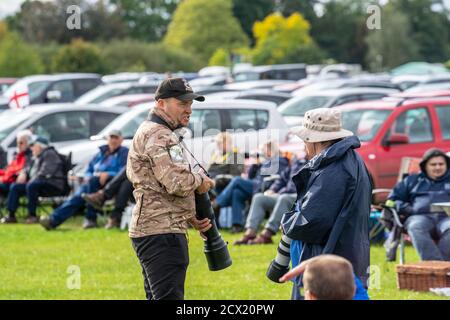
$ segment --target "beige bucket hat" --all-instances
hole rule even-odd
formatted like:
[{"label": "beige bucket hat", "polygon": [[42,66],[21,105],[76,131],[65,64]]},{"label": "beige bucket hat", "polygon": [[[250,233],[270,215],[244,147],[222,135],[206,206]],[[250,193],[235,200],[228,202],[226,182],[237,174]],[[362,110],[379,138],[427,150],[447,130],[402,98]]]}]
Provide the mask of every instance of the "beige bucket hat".
[{"label": "beige bucket hat", "polygon": [[352,136],[352,132],[342,128],[341,114],[338,110],[331,108],[318,108],[306,112],[304,116],[303,125],[292,129],[292,132],[305,142],[309,142],[311,143],[328,141],[342,138]]}]

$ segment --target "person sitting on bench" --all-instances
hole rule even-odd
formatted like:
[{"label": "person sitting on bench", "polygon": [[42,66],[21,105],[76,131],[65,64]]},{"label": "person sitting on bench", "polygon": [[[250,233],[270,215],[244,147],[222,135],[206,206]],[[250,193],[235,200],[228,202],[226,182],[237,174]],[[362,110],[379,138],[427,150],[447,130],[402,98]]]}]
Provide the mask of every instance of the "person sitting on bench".
[{"label": "person sitting on bench", "polygon": [[33,157],[31,162],[21,172],[17,178],[16,182],[11,185],[7,201],[8,216],[2,219],[1,223],[18,223],[15,214],[19,206],[19,201],[22,196],[27,196],[27,202],[28,216],[24,222],[30,224],[39,222],[36,214],[39,196],[54,196],[61,195],[64,191],[65,187],[65,183],[64,179],[67,179],[63,171],[63,161],[53,147],[49,146],[49,141],[42,137],[34,136],[30,143]]}]

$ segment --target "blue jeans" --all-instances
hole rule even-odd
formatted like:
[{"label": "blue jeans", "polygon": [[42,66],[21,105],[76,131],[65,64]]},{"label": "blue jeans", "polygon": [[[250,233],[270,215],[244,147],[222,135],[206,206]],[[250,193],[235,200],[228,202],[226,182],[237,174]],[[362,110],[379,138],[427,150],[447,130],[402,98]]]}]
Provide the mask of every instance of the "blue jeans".
[{"label": "blue jeans", "polygon": [[[422,260],[443,260],[450,261],[450,218],[445,214],[431,214],[413,215],[407,218],[405,225],[407,231],[412,240],[414,246]],[[436,243],[431,235],[437,236],[438,242]]]},{"label": "blue jeans", "polygon": [[55,210],[53,212],[50,216],[50,221],[52,226],[56,227],[75,214],[75,213],[86,205],[87,207],[86,219],[93,221],[96,221],[97,217],[97,211],[91,206],[86,204],[84,200],[81,195],[85,193],[89,194],[98,191],[101,187],[98,177],[93,177],[89,179],[88,183],[81,185],[78,191],[74,195]]},{"label": "blue jeans", "polygon": [[25,184],[20,184],[14,183],[10,185],[9,193],[7,203],[7,208],[9,212],[9,217],[14,217],[16,212],[19,205],[20,198],[24,196],[28,197],[27,198],[27,208],[29,216],[36,216],[36,211],[38,203],[38,196],[54,196],[59,194],[62,192],[60,190],[47,182],[38,180]]},{"label": "blue jeans", "polygon": [[221,207],[225,207],[232,206],[232,221],[233,225],[244,225],[244,217],[243,210],[245,206],[245,202],[251,199],[253,192],[254,182],[250,180],[244,179],[240,177],[234,177],[231,181],[227,186],[216,199],[217,204]]},{"label": "blue jeans", "polygon": [[9,192],[10,186],[10,184],[4,183],[0,183],[0,199],[1,197],[5,198],[7,197]]}]

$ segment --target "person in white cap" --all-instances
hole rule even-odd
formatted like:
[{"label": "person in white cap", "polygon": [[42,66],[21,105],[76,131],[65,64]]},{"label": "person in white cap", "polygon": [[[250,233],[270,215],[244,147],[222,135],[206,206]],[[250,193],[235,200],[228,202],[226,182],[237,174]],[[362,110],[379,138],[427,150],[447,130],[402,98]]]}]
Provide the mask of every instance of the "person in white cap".
[{"label": "person in white cap", "polygon": [[[334,254],[348,259],[352,264],[357,285],[363,283],[362,289],[367,288],[368,271],[370,256],[369,235],[368,222],[370,210],[372,185],[368,172],[362,159],[355,150],[360,147],[360,141],[353,133],[342,128],[340,111],[330,108],[319,108],[307,112],[304,117],[303,126],[293,130],[305,143],[308,162],[293,178],[297,191],[297,199],[292,210],[284,215],[282,221],[282,229],[284,234],[293,240],[291,244],[291,258],[293,267],[306,260],[322,254]],[[300,299],[299,287],[302,285],[301,270],[295,267],[283,281],[295,278],[292,299]],[[359,297],[368,298],[366,292],[362,294],[358,292]]]}]

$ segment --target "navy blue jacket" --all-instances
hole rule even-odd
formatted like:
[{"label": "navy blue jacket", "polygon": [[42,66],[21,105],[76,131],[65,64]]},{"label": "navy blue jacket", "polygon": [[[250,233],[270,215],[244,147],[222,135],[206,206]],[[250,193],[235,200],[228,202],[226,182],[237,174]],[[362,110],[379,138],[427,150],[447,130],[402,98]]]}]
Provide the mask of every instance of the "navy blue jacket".
[{"label": "navy blue jacket", "polygon": [[287,168],[280,174],[280,178],[275,181],[269,189],[278,194],[297,193],[296,188],[294,183],[292,179],[298,172],[301,168],[306,163],[305,160],[295,160],[291,166]]},{"label": "navy blue jacket", "polygon": [[[283,157],[279,157],[275,158],[271,158],[266,160],[260,164],[255,164],[251,165],[248,171],[248,178],[254,181],[253,193],[261,192],[265,177],[275,174],[280,174],[289,166],[289,162],[287,158]],[[274,163],[275,160],[278,163]]]},{"label": "navy blue jacket", "polygon": [[111,155],[108,151],[108,145],[103,145],[99,147],[100,151],[90,162],[88,167],[85,173],[85,178],[91,178],[95,173],[100,172],[107,172],[110,177],[114,177],[127,163],[127,157],[129,149],[127,147],[121,146],[114,151]]},{"label": "navy blue jacket", "polygon": [[430,204],[438,202],[450,202],[450,170],[448,170],[444,176],[436,180],[430,179],[423,171],[419,174],[410,175],[398,183],[394,188],[388,198],[388,199],[396,201],[396,208],[399,213],[407,216],[421,214],[427,214],[431,212]]},{"label": "navy blue jacket", "polygon": [[303,246],[300,262],[320,254],[336,254],[349,260],[352,264],[356,275],[365,283],[368,278],[368,270],[370,259],[369,232],[368,223],[370,211],[372,186],[364,162],[354,149],[360,148],[360,141],[355,135],[343,139],[330,147],[307,163],[293,178],[297,191],[296,208],[283,216],[282,225],[284,233],[292,239],[301,241]]}]

